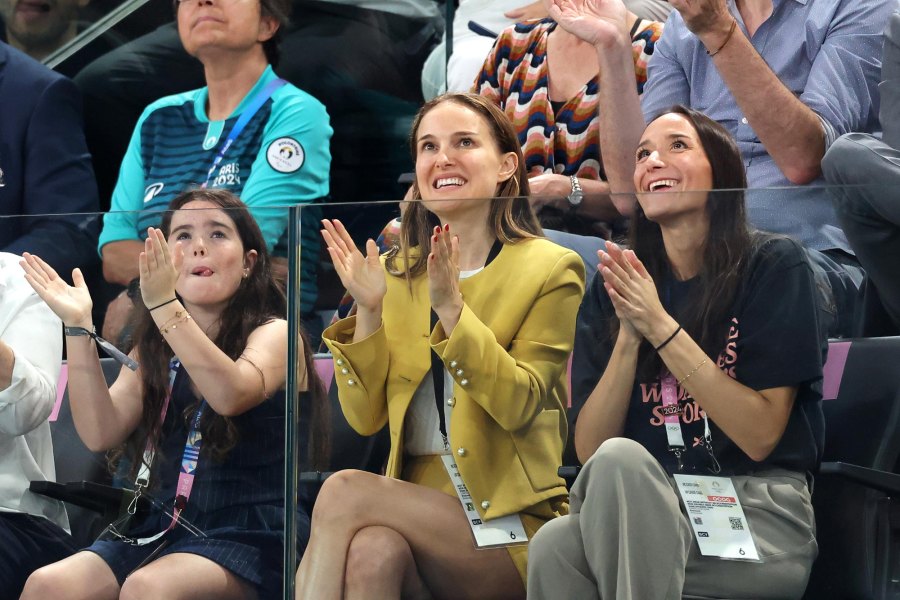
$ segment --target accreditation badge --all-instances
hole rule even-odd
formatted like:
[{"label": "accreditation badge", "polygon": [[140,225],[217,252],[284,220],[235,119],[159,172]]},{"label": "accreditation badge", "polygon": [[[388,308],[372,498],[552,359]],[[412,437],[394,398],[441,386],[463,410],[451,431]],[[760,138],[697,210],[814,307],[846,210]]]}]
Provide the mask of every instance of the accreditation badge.
[{"label": "accreditation badge", "polygon": [[759,556],[743,510],[731,479],[727,477],[721,477],[675,474],[674,477],[702,555],[738,560],[759,561]]},{"label": "accreditation badge", "polygon": [[465,486],[458,468],[452,455],[442,455],[441,457],[455,489],[468,521],[477,547],[481,548],[500,547],[526,543],[529,542],[520,517],[517,513],[489,520],[483,520],[475,508],[474,502]]}]

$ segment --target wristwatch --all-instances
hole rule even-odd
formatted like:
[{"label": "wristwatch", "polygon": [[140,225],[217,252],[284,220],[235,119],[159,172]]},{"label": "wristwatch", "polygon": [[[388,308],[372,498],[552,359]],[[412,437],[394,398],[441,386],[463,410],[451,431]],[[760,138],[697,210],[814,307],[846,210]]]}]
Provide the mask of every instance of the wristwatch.
[{"label": "wristwatch", "polygon": [[584,193],[577,176],[573,175],[570,176],[571,186],[571,191],[567,198],[570,205],[569,211],[574,213],[582,202],[584,197]]}]

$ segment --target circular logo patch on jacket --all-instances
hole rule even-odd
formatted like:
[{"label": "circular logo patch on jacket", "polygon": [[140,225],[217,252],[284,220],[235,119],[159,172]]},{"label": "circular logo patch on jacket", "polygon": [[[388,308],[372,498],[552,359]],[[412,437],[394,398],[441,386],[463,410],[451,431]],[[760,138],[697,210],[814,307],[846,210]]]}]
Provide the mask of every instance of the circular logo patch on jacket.
[{"label": "circular logo patch on jacket", "polygon": [[288,137],[282,137],[272,142],[267,149],[267,160],[270,166],[275,170],[282,173],[290,173],[295,172],[301,168],[305,160],[305,153],[300,143],[293,139]]}]

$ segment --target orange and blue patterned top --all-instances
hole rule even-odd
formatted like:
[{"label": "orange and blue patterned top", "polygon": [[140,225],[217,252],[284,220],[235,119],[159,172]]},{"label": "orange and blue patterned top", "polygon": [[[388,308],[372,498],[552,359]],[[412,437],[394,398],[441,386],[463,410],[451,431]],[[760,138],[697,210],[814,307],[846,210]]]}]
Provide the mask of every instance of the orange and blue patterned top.
[{"label": "orange and blue patterned top", "polygon": [[[546,172],[597,180],[605,179],[600,159],[598,103],[598,78],[594,77],[573,97],[568,99],[558,110],[554,110],[549,97],[549,80],[547,56],[547,38],[557,25],[552,19],[517,24],[506,29],[499,36],[471,90],[491,99],[510,117],[523,148],[527,172],[538,166]],[[631,35],[638,94],[641,94],[647,77],[647,63],[663,30],[663,23],[651,21],[638,21]]]}]

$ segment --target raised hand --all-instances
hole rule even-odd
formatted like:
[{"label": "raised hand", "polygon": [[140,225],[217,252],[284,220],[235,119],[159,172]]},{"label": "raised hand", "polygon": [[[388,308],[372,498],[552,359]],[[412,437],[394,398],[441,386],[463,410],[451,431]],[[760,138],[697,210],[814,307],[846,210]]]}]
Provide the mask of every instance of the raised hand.
[{"label": "raised hand", "polygon": [[330,220],[322,220],[323,228],[321,232],[333,264],[342,284],[354,299],[359,307],[380,314],[383,300],[387,290],[385,271],[380,261],[377,246],[372,239],[366,241],[366,256],[359,251],[343,225],[338,219]]},{"label": "raised hand", "polygon": [[435,226],[431,240],[431,251],[428,257],[427,266],[427,271],[429,279],[429,289],[432,306],[442,321],[448,320],[454,323],[462,309],[462,298],[459,288],[459,242],[458,237],[452,235],[448,225],[443,228]]},{"label": "raised hand", "polygon": [[670,0],[671,4],[680,14],[689,30],[699,37],[708,34],[718,33],[722,35],[726,35],[734,19],[728,10],[726,0]]},{"label": "raised hand", "polygon": [[83,327],[90,330],[92,326],[92,301],[80,269],[74,269],[72,274],[74,286],[69,286],[56,272],[53,268],[37,256],[26,252],[23,256],[24,260],[19,263],[25,271],[25,278],[38,295],[63,322],[66,326],[75,327]]},{"label": "raised hand", "polygon": [[628,33],[627,10],[622,0],[551,0],[549,11],[550,17],[556,21],[561,27],[584,41],[596,46],[607,47],[624,41],[630,44]]},{"label": "raised hand", "polygon": [[180,244],[176,241],[174,257],[161,230],[150,226],[144,248],[139,257],[140,289],[144,304],[149,308],[155,307],[175,297],[175,289],[178,276],[178,269],[183,259],[183,250]]},{"label": "raised hand", "polygon": [[623,323],[627,322],[637,333],[646,338],[652,336],[669,317],[661,303],[654,282],[644,266],[632,250],[621,250],[615,243],[607,242],[607,253],[600,253],[601,261],[599,267],[604,284],[618,316]]}]

